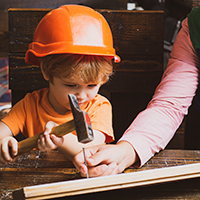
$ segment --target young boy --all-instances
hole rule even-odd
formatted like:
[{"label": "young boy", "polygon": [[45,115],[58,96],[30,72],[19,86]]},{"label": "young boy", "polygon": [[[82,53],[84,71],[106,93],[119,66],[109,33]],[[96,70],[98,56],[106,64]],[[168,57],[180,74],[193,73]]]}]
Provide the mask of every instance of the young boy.
[{"label": "young boy", "polygon": [[[111,60],[114,58],[117,63],[121,60],[115,53],[113,46],[112,35],[109,26],[102,15],[90,8],[84,6],[72,5],[66,5],[53,10],[43,17],[36,29],[34,34],[33,41],[29,46],[25,59],[28,64],[39,65],[44,78],[49,82],[49,88],[45,88],[28,94],[12,108],[6,117],[1,120],[0,125],[0,163],[6,163],[13,160],[9,152],[9,146],[12,150],[12,154],[16,155],[18,151],[18,147],[17,140],[12,136],[22,132],[26,137],[30,137],[44,131],[44,133],[38,141],[38,148],[42,151],[48,151],[56,148],[72,160],[75,155],[82,150],[82,146],[90,146],[112,142],[113,138],[111,106],[107,99],[97,94],[101,85],[108,81],[113,69]],[[90,115],[93,131],[94,129],[94,141],[87,144],[78,143],[76,133],[68,134],[62,137],[58,137],[49,134],[54,126],[61,124],[73,119],[69,104],[68,94],[75,94],[82,110],[86,111]]]}]

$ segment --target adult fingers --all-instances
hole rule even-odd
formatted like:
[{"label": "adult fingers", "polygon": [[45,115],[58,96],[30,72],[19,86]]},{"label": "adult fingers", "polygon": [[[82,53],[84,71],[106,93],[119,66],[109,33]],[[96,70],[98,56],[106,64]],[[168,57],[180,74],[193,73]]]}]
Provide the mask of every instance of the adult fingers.
[{"label": "adult fingers", "polygon": [[[96,146],[93,147],[85,148],[85,152],[86,160],[96,153],[98,151],[98,147]],[[73,161],[77,166],[83,164],[84,162],[83,151],[79,152],[73,159]]]},{"label": "adult fingers", "polygon": [[90,153],[91,151],[91,156],[87,158],[87,162],[89,166],[95,166],[99,164],[110,164],[112,161],[113,155],[114,157],[115,152],[113,152],[113,146],[107,145],[100,145],[95,147],[97,148],[95,149],[90,149],[89,147]]},{"label": "adult fingers", "polygon": [[[82,176],[86,175],[87,169],[86,165],[85,164],[84,156],[83,155],[83,151],[79,152],[75,157],[74,155],[73,162],[74,166],[82,173]],[[96,152],[98,151],[98,149],[95,145],[95,147],[90,147],[85,149],[85,150],[86,162],[88,158]]]},{"label": "adult fingers", "polygon": [[[89,176],[92,177],[106,176],[108,175],[117,174],[117,164],[113,162],[114,163],[107,164],[109,165],[103,164],[93,167],[89,167],[88,170]],[[83,174],[81,173],[81,175],[85,175]]]}]

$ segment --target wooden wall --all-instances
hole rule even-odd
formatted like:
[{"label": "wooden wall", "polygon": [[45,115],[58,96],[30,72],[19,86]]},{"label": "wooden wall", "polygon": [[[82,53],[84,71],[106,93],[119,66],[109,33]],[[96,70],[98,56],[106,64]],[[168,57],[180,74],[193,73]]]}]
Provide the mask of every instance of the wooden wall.
[{"label": "wooden wall", "polygon": [[126,9],[126,5],[128,1],[129,0],[108,0],[110,1],[104,0],[8,0],[1,0],[0,3],[0,58],[3,57],[7,57],[9,49],[8,48],[9,37],[8,28],[8,9],[11,8],[55,8],[61,6],[59,5],[68,4],[80,4],[87,5],[93,8],[98,9],[120,9],[118,10]]}]

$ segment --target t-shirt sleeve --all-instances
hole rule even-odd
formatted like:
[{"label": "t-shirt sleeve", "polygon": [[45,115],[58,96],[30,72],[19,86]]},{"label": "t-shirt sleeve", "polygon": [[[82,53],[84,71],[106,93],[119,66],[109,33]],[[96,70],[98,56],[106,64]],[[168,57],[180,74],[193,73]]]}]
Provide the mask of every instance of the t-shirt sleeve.
[{"label": "t-shirt sleeve", "polygon": [[[2,119],[0,120],[4,123],[11,129],[12,133],[14,136],[20,133],[24,133],[24,130],[23,130],[25,126],[24,127],[25,121],[25,116],[24,101],[22,98],[22,100],[18,102],[18,103],[14,105],[8,114]],[[25,136],[27,137],[26,134]]]},{"label": "t-shirt sleeve", "polygon": [[110,103],[106,98],[99,95],[98,96],[98,100],[95,100],[90,109],[87,111],[90,116],[91,121],[93,130],[97,130],[102,132],[106,137],[106,143],[110,143],[110,142],[114,141],[114,137],[112,125],[112,108]]}]

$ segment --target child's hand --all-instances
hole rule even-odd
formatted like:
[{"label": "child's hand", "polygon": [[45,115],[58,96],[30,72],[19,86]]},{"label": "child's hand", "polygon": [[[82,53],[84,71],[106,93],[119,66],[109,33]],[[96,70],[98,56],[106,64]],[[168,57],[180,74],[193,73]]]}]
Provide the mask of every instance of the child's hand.
[{"label": "child's hand", "polygon": [[6,136],[8,137],[1,138],[0,141],[0,163],[4,164],[8,164],[6,163],[9,162],[13,161],[13,158],[11,157],[9,147],[11,150],[12,155],[17,155],[18,151],[18,144],[17,140],[14,137],[10,136]]},{"label": "child's hand", "polygon": [[44,133],[43,133],[38,141],[38,147],[42,152],[47,151],[49,151],[55,149],[63,143],[64,139],[63,137],[58,137],[52,134],[50,136],[50,132],[51,132],[53,127],[58,126],[59,125],[51,121],[50,121],[48,122],[47,123],[45,127]]}]

